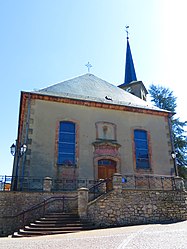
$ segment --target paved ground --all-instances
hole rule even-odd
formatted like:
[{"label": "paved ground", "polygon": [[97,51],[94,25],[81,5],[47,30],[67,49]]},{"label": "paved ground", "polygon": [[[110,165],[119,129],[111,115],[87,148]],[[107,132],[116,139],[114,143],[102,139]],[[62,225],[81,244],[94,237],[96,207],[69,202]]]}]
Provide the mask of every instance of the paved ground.
[{"label": "paved ground", "polygon": [[114,228],[82,232],[74,234],[58,235],[47,236],[30,238],[23,238],[19,239],[15,238],[0,238],[0,248],[5,249],[62,249],[107,249],[187,249],[187,221],[171,224],[163,225],[159,224],[153,225],[129,226],[129,227]]}]

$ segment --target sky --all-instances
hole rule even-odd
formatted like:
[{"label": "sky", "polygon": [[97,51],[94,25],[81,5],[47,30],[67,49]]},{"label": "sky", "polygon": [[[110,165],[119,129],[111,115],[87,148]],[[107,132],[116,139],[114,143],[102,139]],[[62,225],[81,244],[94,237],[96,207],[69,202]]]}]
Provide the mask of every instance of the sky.
[{"label": "sky", "polygon": [[130,45],[138,81],[142,80],[147,88],[152,84],[169,87],[177,98],[177,115],[183,121],[187,120],[186,74],[187,42],[187,17],[186,13],[187,5],[187,0],[90,0],[0,0],[0,84],[1,88],[0,107],[1,116],[0,129],[1,134],[0,145],[0,175],[12,175],[13,157],[10,153],[10,146],[16,141],[19,110],[20,92],[37,90],[62,81],[87,73],[85,65],[88,61],[92,64],[91,73],[115,85],[123,84],[124,80],[126,44],[126,38],[125,25],[129,26]]}]

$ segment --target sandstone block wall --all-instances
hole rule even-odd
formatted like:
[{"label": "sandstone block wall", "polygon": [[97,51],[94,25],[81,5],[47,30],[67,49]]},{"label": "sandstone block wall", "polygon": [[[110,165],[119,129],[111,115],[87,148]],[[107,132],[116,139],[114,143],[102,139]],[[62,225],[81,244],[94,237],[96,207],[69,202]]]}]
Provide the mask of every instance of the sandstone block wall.
[{"label": "sandstone block wall", "polygon": [[179,221],[187,219],[187,192],[181,191],[162,191],[126,190],[122,190],[120,194],[120,192],[113,191],[104,195],[88,204],[88,215],[89,219],[95,223],[98,227],[121,226],[125,225],[142,224],[151,223],[174,222]]},{"label": "sandstone block wall", "polygon": [[56,193],[50,192],[16,192],[9,191],[5,192],[0,192],[0,236],[6,236],[23,227],[23,220],[27,224],[43,216],[43,213],[55,212],[59,212],[63,210],[67,211],[73,210],[77,208],[77,199],[70,199],[63,201],[61,198],[57,201],[51,202],[51,204],[46,204],[45,211],[43,207],[35,209],[24,215],[16,216],[23,211],[52,197],[72,196],[72,197],[77,195],[77,192],[70,192],[62,193],[54,192]]},{"label": "sandstone block wall", "polygon": [[[173,222],[187,220],[187,191],[169,191],[137,190],[121,189],[121,186],[118,181],[114,181],[115,186],[114,190],[101,196],[95,200],[88,203],[88,206],[84,206],[87,213],[83,214],[98,227],[109,227],[139,224],[154,223]],[[65,210],[66,212],[76,209],[78,205],[78,200],[74,198],[65,201],[63,206],[63,201],[58,201],[46,206],[45,211],[43,208],[35,209],[23,216],[23,215],[16,216],[24,210],[26,210],[30,207],[41,202],[45,199],[52,197],[63,196],[76,196],[77,192],[71,193],[35,192],[6,192],[0,192],[0,236],[6,236],[23,227],[23,219],[26,225],[27,224],[43,216],[43,212],[52,212]],[[80,202],[79,205],[81,207]]]}]

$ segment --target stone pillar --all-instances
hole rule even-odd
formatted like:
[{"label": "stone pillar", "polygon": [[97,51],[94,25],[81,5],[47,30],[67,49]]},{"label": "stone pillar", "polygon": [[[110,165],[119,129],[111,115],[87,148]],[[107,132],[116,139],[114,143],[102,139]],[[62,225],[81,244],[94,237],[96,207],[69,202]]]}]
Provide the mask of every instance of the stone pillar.
[{"label": "stone pillar", "polygon": [[122,193],[122,175],[118,173],[115,173],[113,176],[113,190],[117,193]]},{"label": "stone pillar", "polygon": [[183,178],[179,177],[175,177],[174,179],[175,179],[176,190],[178,190],[185,191],[185,187]]},{"label": "stone pillar", "polygon": [[104,193],[106,193],[107,189],[107,185],[106,181],[104,182],[101,181],[104,181],[104,179],[99,179],[99,182],[103,182],[98,186],[98,188],[99,192],[103,194]]},{"label": "stone pillar", "polygon": [[88,189],[86,188],[82,188],[84,187],[78,189],[78,213],[81,219],[85,219],[87,218],[87,214],[88,198]]},{"label": "stone pillar", "polygon": [[50,192],[52,188],[52,178],[48,177],[45,177],[43,183],[43,191]]}]

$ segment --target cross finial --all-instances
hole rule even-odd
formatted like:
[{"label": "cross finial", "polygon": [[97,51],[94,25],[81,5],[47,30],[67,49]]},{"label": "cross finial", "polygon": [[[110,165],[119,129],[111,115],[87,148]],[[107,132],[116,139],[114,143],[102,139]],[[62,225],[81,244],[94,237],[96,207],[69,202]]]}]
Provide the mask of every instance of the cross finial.
[{"label": "cross finial", "polygon": [[90,68],[93,66],[88,62],[85,66],[87,67],[88,71],[89,72],[90,72]]},{"label": "cross finial", "polygon": [[129,36],[129,34],[128,30],[129,26],[125,26],[127,35],[127,39],[129,39],[128,34]]}]

